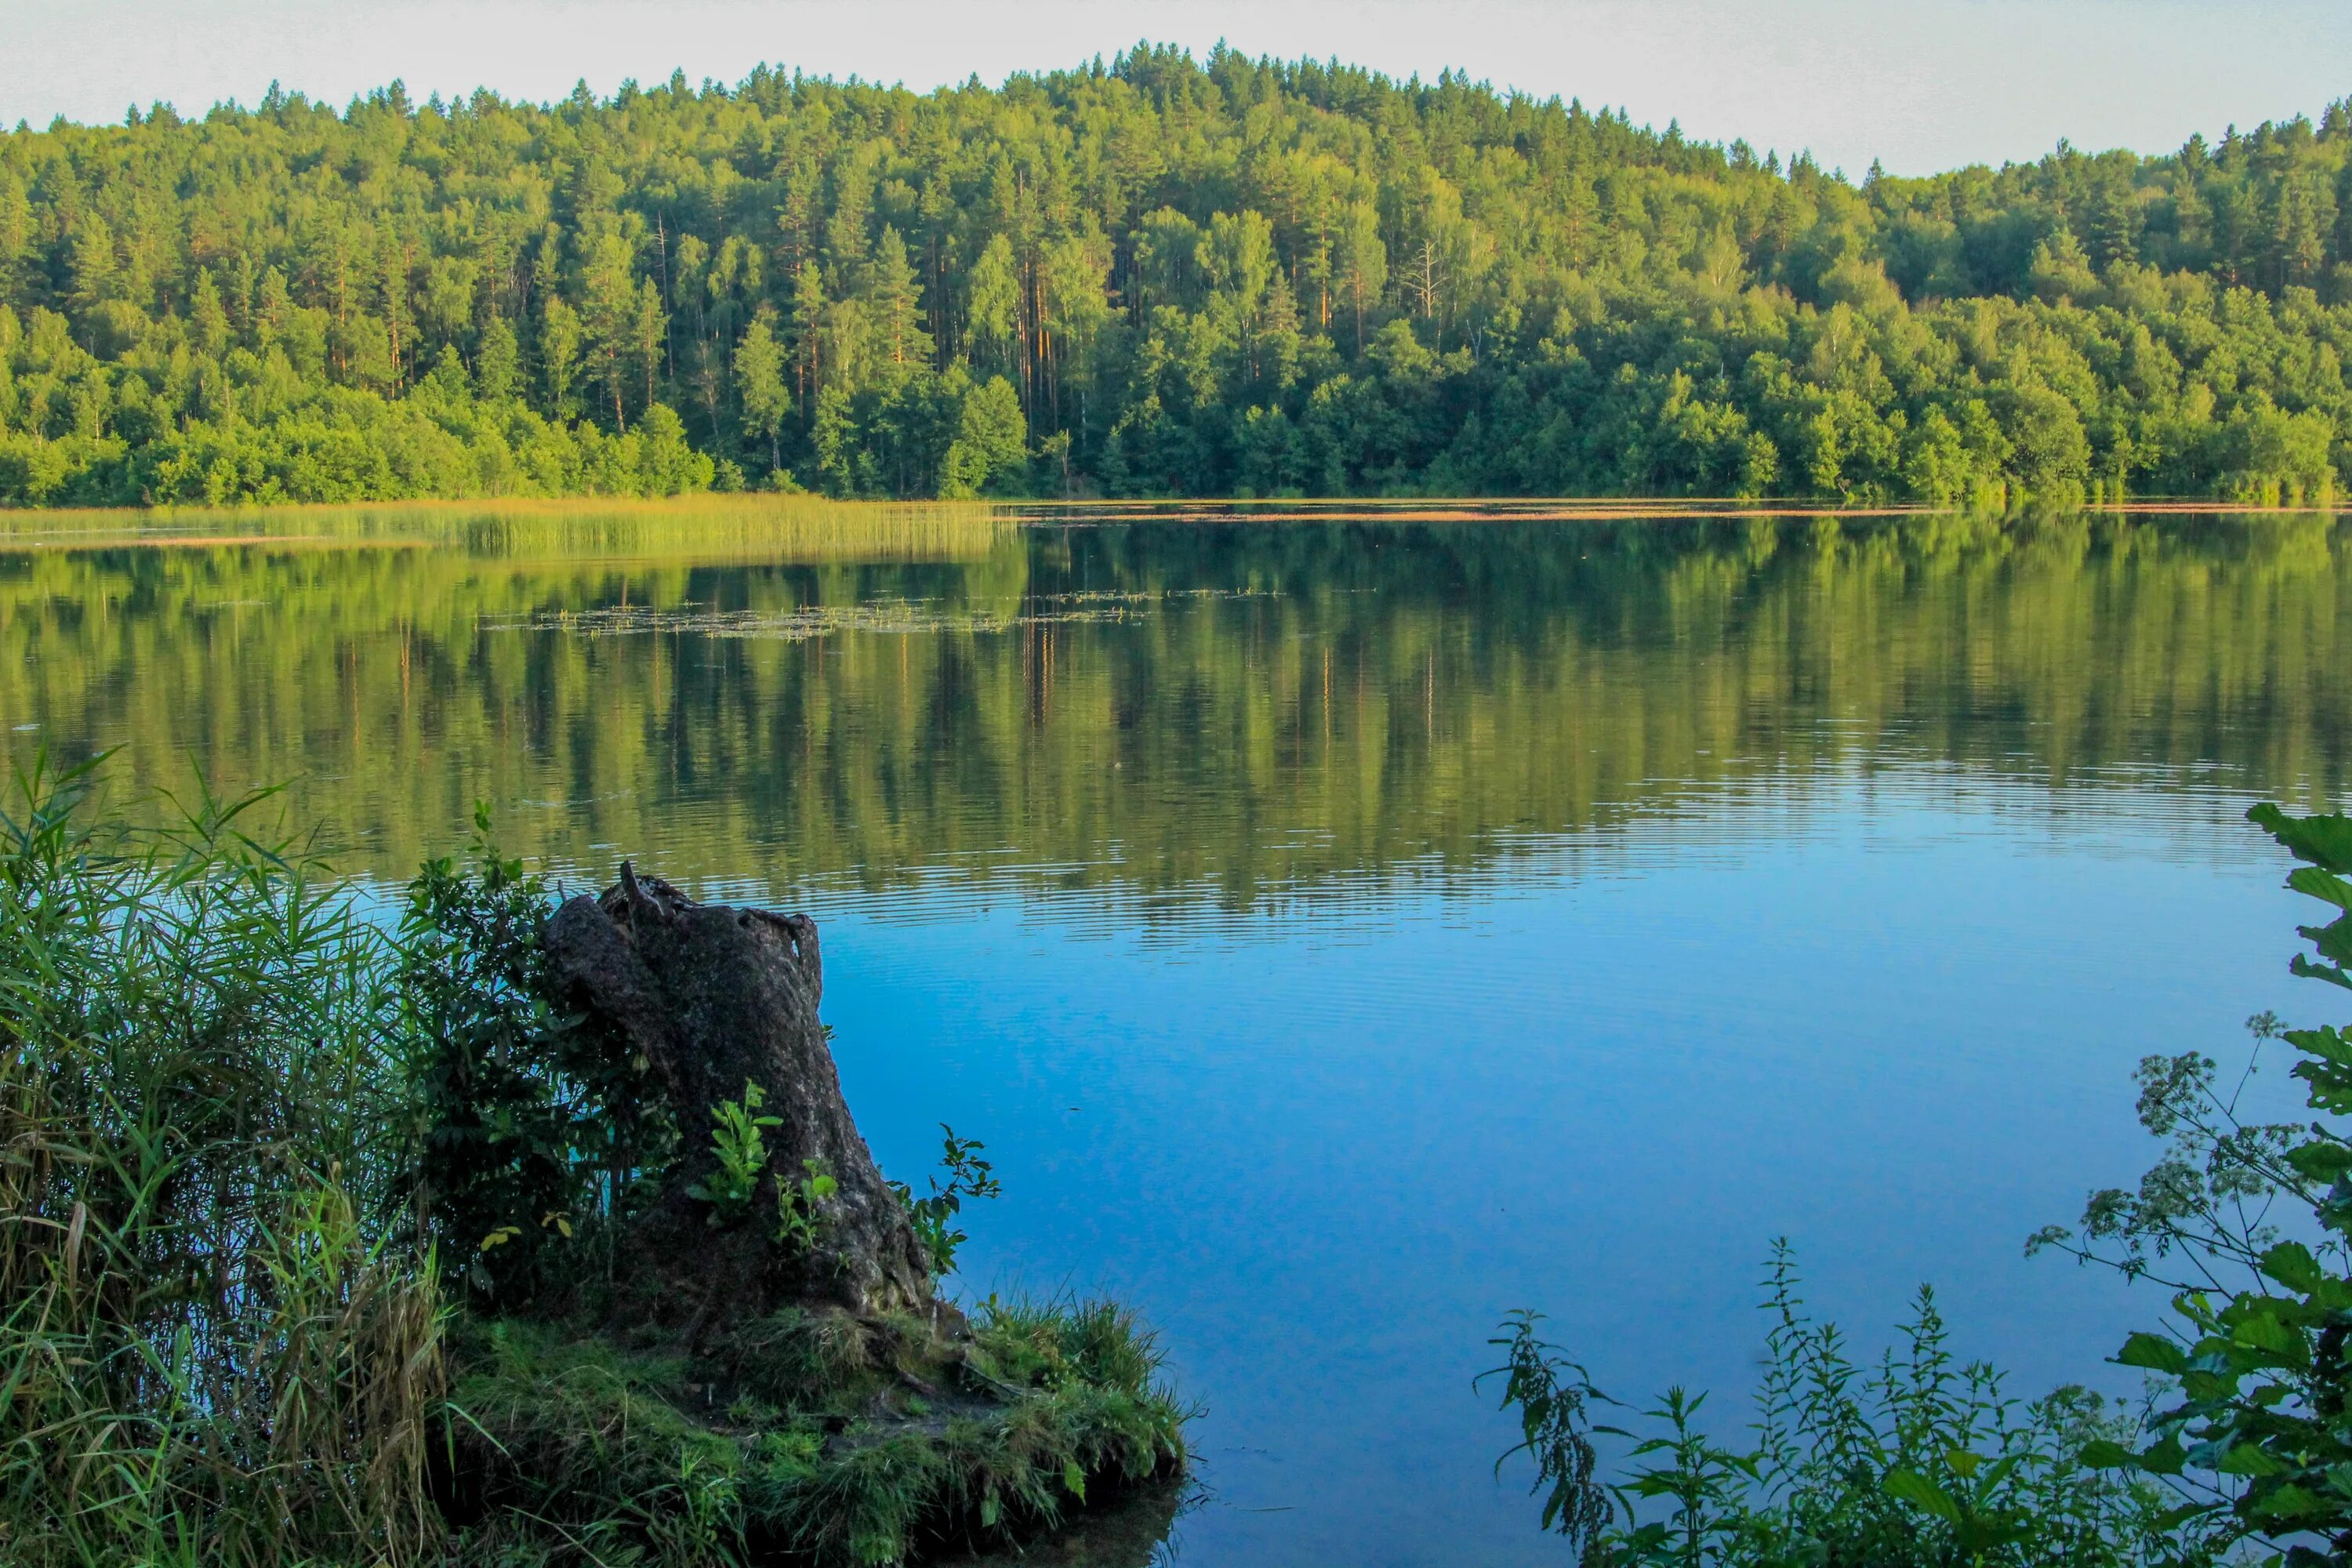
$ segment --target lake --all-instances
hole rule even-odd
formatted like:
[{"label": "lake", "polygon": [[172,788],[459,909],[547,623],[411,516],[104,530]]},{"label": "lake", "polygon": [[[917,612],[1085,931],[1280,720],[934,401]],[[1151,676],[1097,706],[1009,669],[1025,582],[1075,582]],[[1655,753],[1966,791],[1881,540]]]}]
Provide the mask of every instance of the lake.
[{"label": "lake", "polygon": [[865,508],[719,499],[672,506],[454,506],[215,515],[0,514],[0,720],[16,752],[121,747],[117,775],[140,787],[276,783],[353,874],[387,888],[462,841],[473,801],[489,803],[505,843],[576,884],[604,885],[625,856],[696,892],[807,910],[824,926],[825,1005],[848,1098],[886,1172],[921,1182],[946,1123],[987,1143],[1005,1195],[970,1210],[961,1292],[1113,1293],[1157,1324],[1199,1420],[1202,1494],[1177,1522],[1173,1551],[1208,1564],[1562,1563],[1517,1469],[1492,1470],[1516,1427],[1470,1386],[1505,1312],[1530,1306],[1616,1394],[1712,1387],[1717,1422],[1736,1427],[1763,1341],[1757,1283],[1775,1237],[1798,1247],[1813,1304],[1872,1349],[1930,1280],[1963,1352],[1998,1358],[2021,1394],[2069,1381],[2136,1388],[2103,1359],[2161,1300],[2021,1245],[2157,1155],[2132,1119],[2132,1066],[2149,1052],[2242,1053],[2247,1015],[2317,1016],[2326,1000],[2284,976],[2298,909],[2246,805],[2342,800],[2352,739],[2352,524],[2328,515],[2067,514],[2021,520],[1643,513],[1639,507]]}]

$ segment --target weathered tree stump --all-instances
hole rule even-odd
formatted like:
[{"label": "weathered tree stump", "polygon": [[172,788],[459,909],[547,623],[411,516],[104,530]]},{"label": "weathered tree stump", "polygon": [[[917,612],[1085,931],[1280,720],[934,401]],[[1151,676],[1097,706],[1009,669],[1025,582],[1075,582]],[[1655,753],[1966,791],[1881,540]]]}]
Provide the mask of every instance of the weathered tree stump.
[{"label": "weathered tree stump", "polygon": [[[637,879],[625,861],[619,883],[599,899],[579,895],[551,916],[542,937],[562,999],[592,1026],[613,1029],[650,1064],[683,1135],[682,1157],[656,1200],[632,1225],[619,1268],[661,1318],[686,1322],[688,1338],[792,1304],[835,1305],[863,1316],[930,1310],[935,1297],[927,1255],[900,1201],[884,1181],[847,1109],[817,1009],[823,983],[816,925],[805,916],[695,902],[656,878]],[[770,1157],[749,1218],[714,1226],[712,1205],[689,1191],[716,1173],[712,1111],[724,1101],[742,1100],[748,1081],[765,1094],[760,1112],[781,1121],[762,1132]],[[838,1185],[823,1205],[821,1245],[795,1247],[777,1239],[778,1182],[799,1183],[807,1160],[818,1161]]]}]

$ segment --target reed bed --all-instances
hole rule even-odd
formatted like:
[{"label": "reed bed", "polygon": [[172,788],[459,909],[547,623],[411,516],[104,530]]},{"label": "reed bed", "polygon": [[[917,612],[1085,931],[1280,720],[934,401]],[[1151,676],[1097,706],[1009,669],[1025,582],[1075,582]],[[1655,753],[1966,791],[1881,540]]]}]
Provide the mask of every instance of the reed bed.
[{"label": "reed bed", "polygon": [[0,548],[86,548],[126,544],[194,548],[235,544],[317,547],[401,545],[455,548],[479,559],[540,562],[647,558],[719,562],[828,563],[973,560],[983,556],[1019,525],[1004,508],[980,502],[841,502],[811,496],[698,496],[657,500],[439,501],[310,507],[109,509],[0,511]]},{"label": "reed bed", "polygon": [[257,836],[268,795],[188,800],[163,827],[136,831],[94,811],[95,763],[59,772],[38,761],[16,773],[0,827],[0,1557],[17,1564],[271,1565],[315,1560],[398,1564],[419,1560],[436,1532],[422,1486],[428,1427],[442,1394],[441,1320],[432,1259],[371,1222],[400,1127],[387,1068],[383,938],[292,844]]}]

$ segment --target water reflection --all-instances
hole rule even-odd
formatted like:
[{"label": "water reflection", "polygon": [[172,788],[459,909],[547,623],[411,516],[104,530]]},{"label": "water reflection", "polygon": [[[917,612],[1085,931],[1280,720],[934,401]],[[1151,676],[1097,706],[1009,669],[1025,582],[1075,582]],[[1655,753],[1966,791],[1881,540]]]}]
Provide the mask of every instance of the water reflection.
[{"label": "water reflection", "polygon": [[2340,786],[2347,700],[2345,526],[2315,516],[2137,521],[2078,515],[2018,524],[1958,518],[1416,522],[1013,521],[979,509],[751,510],[711,504],[697,511],[293,514],[290,538],[245,537],[254,522],[174,519],[174,548],[0,541],[0,708],[64,743],[121,745],[141,780],[291,781],[294,811],[325,819],[366,869],[396,876],[444,845],[476,797],[501,803],[520,846],[600,876],[625,846],[689,879],[877,896],[919,880],[1068,895],[1191,922],[1283,900],[1506,883],[1565,846],[1607,849],[1612,826],[1728,791],[1780,795],[1826,774],[1930,767],[2052,783],[2065,800],[2154,772],[2179,800],[2256,787],[2315,801]]}]

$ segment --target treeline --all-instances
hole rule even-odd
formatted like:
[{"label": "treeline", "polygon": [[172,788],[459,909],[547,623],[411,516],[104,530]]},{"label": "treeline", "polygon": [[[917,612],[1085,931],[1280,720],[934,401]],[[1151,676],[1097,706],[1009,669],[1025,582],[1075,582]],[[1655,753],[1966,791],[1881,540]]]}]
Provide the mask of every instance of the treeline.
[{"label": "treeline", "polygon": [[131,110],[123,124],[0,134],[0,500],[37,504],[814,489],[838,495],[1722,494],[1948,503],[2141,492],[2284,501],[2327,492],[2352,471],[2352,103],[2156,158],[2060,149],[2036,164],[1854,183],[1816,165],[1444,77],[1401,83],[1355,68],[1141,46],[1108,63],[928,93],[759,70],[735,87],[667,85],[534,107],[490,95],[414,105],[397,83],[341,111],[273,89],[257,109]]}]

